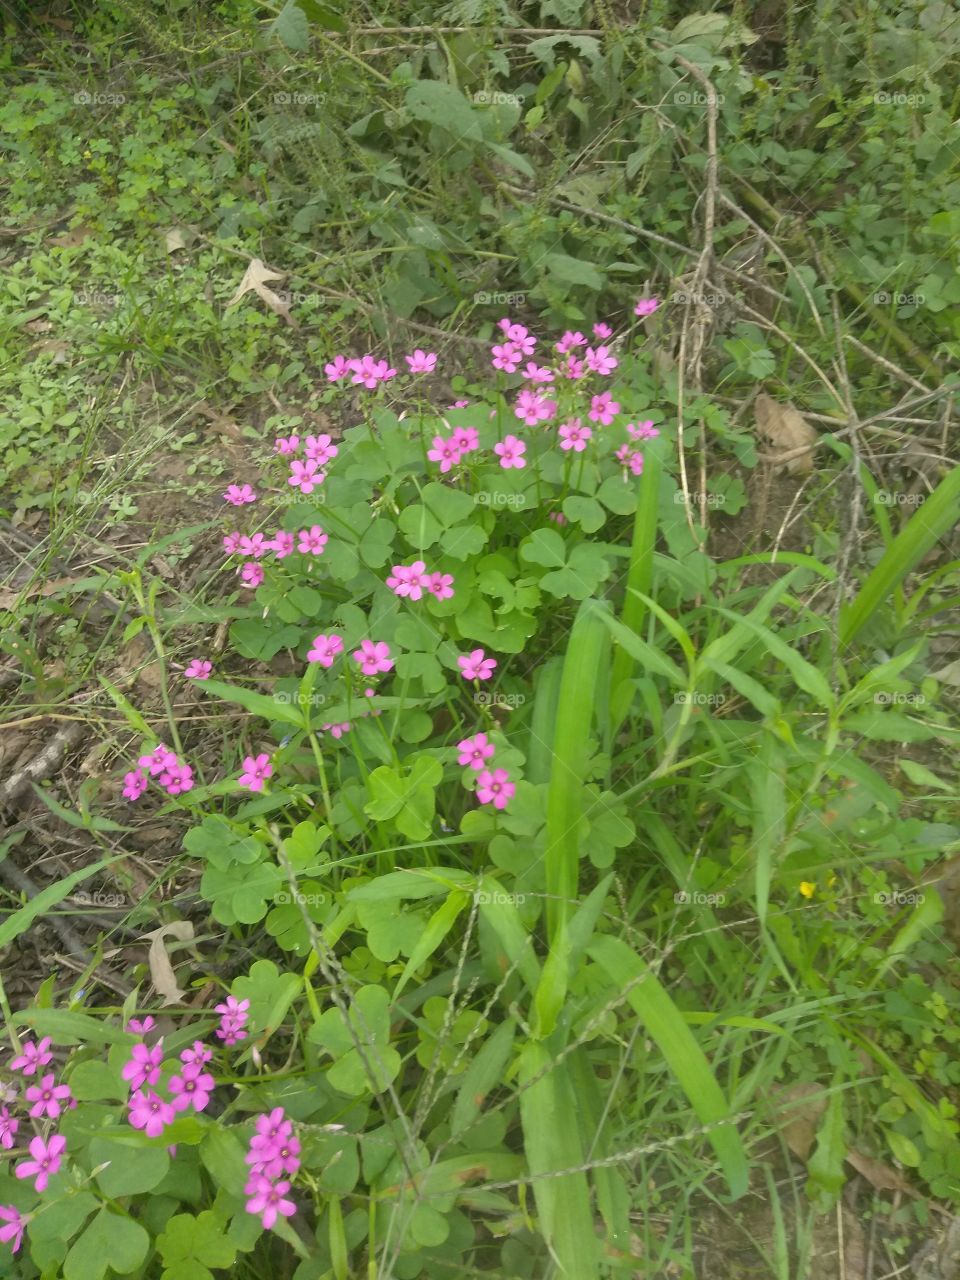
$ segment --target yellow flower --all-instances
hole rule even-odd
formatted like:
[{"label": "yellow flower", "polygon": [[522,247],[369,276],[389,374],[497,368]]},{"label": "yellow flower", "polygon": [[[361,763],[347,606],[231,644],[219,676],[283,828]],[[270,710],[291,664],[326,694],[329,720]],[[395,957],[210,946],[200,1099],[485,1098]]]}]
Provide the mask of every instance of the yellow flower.
[{"label": "yellow flower", "polygon": [[809,899],[813,897],[816,891],[816,884],[814,883],[804,881],[800,883],[799,888],[800,893],[805,897]]}]

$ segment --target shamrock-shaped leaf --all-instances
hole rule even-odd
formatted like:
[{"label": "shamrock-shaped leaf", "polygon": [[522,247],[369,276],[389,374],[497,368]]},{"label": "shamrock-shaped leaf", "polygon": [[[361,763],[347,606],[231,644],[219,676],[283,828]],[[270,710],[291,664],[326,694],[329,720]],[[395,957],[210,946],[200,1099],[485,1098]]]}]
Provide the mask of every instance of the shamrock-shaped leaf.
[{"label": "shamrock-shaped leaf", "polygon": [[265,852],[263,846],[254,838],[237,834],[224,818],[215,815],[211,815],[204,818],[201,824],[187,832],[183,841],[185,849],[191,854],[205,859],[215,867],[225,870],[235,863],[250,865],[260,860]]},{"label": "shamrock-shaped leaf", "polygon": [[430,834],[435,807],[435,790],[442,777],[442,766],[433,756],[421,755],[414,760],[413,765],[399,772],[390,766],[381,766],[368,775],[367,784],[370,798],[364,807],[365,814],[376,821],[393,819],[398,830],[413,840],[424,839]]},{"label": "shamrock-shaped leaf", "polygon": [[101,1280],[109,1269],[119,1275],[126,1275],[137,1270],[143,1263],[150,1245],[150,1238],[146,1230],[131,1218],[104,1208],[88,1226],[69,1251],[65,1259],[62,1274],[65,1280]]},{"label": "shamrock-shaped leaf", "polygon": [[248,999],[250,1003],[249,1014],[252,1027],[270,1034],[279,1026],[293,1001],[302,988],[302,978],[296,973],[285,972],[281,974],[275,964],[271,960],[261,959],[253,964],[247,977],[238,977],[233,984],[232,993],[239,999]]},{"label": "shamrock-shaped leaf", "polygon": [[607,515],[600,503],[593,498],[575,494],[566,498],[563,503],[563,512],[569,520],[580,525],[585,533],[593,533],[600,529],[606,521]]},{"label": "shamrock-shaped leaf", "polygon": [[552,568],[562,566],[566,561],[566,552],[564,540],[556,530],[541,527],[524,539],[520,546],[520,556],[523,561]]},{"label": "shamrock-shaped leaf", "polygon": [[413,911],[406,911],[400,907],[399,898],[390,900],[360,902],[357,906],[357,919],[366,932],[368,944],[373,955],[384,963],[392,963],[401,954],[409,956],[422,936],[424,920],[421,915]]},{"label": "shamrock-shaped leaf", "polygon": [[610,566],[604,556],[602,548],[592,543],[583,543],[573,548],[568,563],[562,568],[546,574],[540,580],[541,588],[555,596],[583,600],[594,594],[599,584],[609,576]]},{"label": "shamrock-shaped leaf", "polygon": [[[309,1033],[309,1038],[327,1049],[336,1060],[327,1073],[328,1082],[341,1093],[354,1097],[374,1091],[382,1091],[398,1074],[401,1063],[400,1055],[389,1045],[390,1027],[388,991],[378,985],[366,985],[357,991],[350,1003],[346,1018],[336,1006],[322,1014]],[[361,1055],[355,1046],[358,1042],[363,1050]]]},{"label": "shamrock-shaped leaf", "polygon": [[223,869],[211,866],[205,871],[200,884],[201,895],[212,904],[212,915],[222,924],[245,923],[256,923],[265,917],[268,902],[274,898],[284,881],[282,872],[272,863],[262,863],[256,867]]},{"label": "shamrock-shaped leaf", "polygon": [[226,1268],[232,1266],[236,1257],[236,1247],[226,1236],[226,1223],[208,1209],[196,1216],[189,1214],[178,1214],[169,1219],[162,1234],[157,1238],[157,1246],[165,1267],[162,1280],[207,1280],[211,1275],[209,1268]]}]

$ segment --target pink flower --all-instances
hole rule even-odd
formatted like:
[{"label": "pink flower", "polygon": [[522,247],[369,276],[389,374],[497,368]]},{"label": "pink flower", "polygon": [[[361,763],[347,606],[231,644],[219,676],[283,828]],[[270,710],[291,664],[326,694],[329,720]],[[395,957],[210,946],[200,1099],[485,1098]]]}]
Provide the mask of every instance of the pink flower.
[{"label": "pink flower", "polygon": [[53,1054],[48,1050],[52,1042],[50,1037],[44,1037],[36,1044],[30,1040],[23,1043],[21,1055],[13,1059],[9,1068],[14,1071],[20,1071],[23,1075],[28,1076],[35,1074],[41,1066],[45,1066],[52,1060]]},{"label": "pink flower", "polygon": [[0,1146],[6,1149],[12,1148],[19,1125],[19,1120],[11,1116],[7,1106],[3,1106],[0,1110]]},{"label": "pink flower", "polygon": [[561,438],[560,449],[565,450],[584,451],[588,441],[593,437],[591,428],[581,425],[581,420],[577,418],[561,425],[559,429],[559,434]]},{"label": "pink flower", "polygon": [[638,476],[642,475],[644,466],[644,456],[642,452],[638,451],[633,451],[628,458],[627,464],[633,475]]},{"label": "pink flower", "polygon": [[486,658],[484,649],[478,648],[465,655],[458,656],[457,661],[464,678],[468,680],[485,680],[489,679],[497,665],[496,659]]},{"label": "pink flower", "polygon": [[386,360],[377,361],[370,355],[365,355],[359,360],[353,360],[349,361],[349,367],[353,372],[352,383],[356,385],[362,385],[369,389],[375,389],[379,382],[388,380],[396,375],[396,370],[389,367]]},{"label": "pink flower", "polygon": [[634,314],[640,317],[646,317],[654,313],[657,309],[660,301],[656,298],[650,298],[648,299],[640,299],[637,303],[634,309]]},{"label": "pink flower", "polygon": [[198,1070],[208,1062],[212,1060],[213,1051],[201,1042],[196,1040],[192,1046],[180,1052],[180,1060],[187,1067],[196,1067]]},{"label": "pink flower", "polygon": [[466,400],[457,400],[448,408],[452,409],[456,409],[464,407],[468,407],[470,402]]},{"label": "pink flower", "polygon": [[385,642],[374,642],[368,639],[364,639],[357,650],[352,655],[357,662],[361,664],[361,671],[366,675],[370,676],[391,670],[395,663],[389,656],[390,652],[389,645]]},{"label": "pink flower", "polygon": [[288,479],[288,484],[299,489],[305,495],[311,493],[318,485],[322,484],[325,477],[323,472],[318,472],[317,463],[311,459],[304,462],[296,460],[291,463],[291,470]]},{"label": "pink flower", "polygon": [[586,339],[580,331],[567,331],[563,335],[561,339],[555,346],[555,350],[561,355],[565,355],[572,349],[586,344]]},{"label": "pink flower", "polygon": [[[299,1170],[301,1146],[299,1140],[292,1134],[292,1130],[268,1136],[257,1132],[252,1138],[245,1160],[251,1167],[251,1178],[258,1174],[273,1179],[279,1178],[285,1173],[293,1176]],[[286,1127],[290,1128],[288,1121]]]},{"label": "pink flower", "polygon": [[460,462],[460,452],[453,438],[448,438],[438,435],[433,438],[432,447],[427,454],[428,460],[440,462],[440,473],[449,472],[453,467]]},{"label": "pink flower", "polygon": [[493,744],[489,742],[486,734],[482,733],[477,734],[458,743],[458,764],[479,771],[484,769],[485,761],[494,754],[495,748]]},{"label": "pink flower", "polygon": [[404,356],[411,373],[428,373],[433,371],[435,367],[437,358],[436,353],[427,353],[420,349],[416,349],[412,356]]},{"label": "pink flower", "polygon": [[566,525],[568,522],[566,516],[560,512],[550,512],[548,515],[548,519],[560,525]]},{"label": "pink flower", "polygon": [[492,363],[493,367],[507,373],[514,373],[523,355],[521,349],[515,344],[511,342],[506,342],[500,345],[493,345],[492,350]]},{"label": "pink flower", "polygon": [[140,770],[130,770],[124,776],[122,793],[125,798],[132,802],[137,800],[148,787],[148,779]]},{"label": "pink flower", "polygon": [[127,1025],[127,1029],[139,1035],[144,1035],[150,1031],[155,1025],[155,1021],[153,1017],[149,1015],[142,1019],[131,1019]]},{"label": "pink flower", "polygon": [[660,435],[660,431],[653,426],[652,420],[646,420],[638,424],[626,424],[626,429],[629,435],[635,439],[643,440],[656,438]]},{"label": "pink flower", "polygon": [[38,1192],[43,1192],[46,1188],[50,1177],[54,1176],[59,1170],[66,1145],[66,1140],[63,1136],[54,1134],[46,1144],[41,1136],[33,1138],[29,1145],[29,1150],[32,1160],[19,1162],[14,1171],[16,1177],[20,1179],[35,1176],[34,1188]]},{"label": "pink flower", "polygon": [[215,1011],[221,1014],[220,1025],[215,1033],[227,1046],[247,1037],[244,1028],[248,1020],[249,999],[239,1001],[230,994],[225,1001],[215,1007]]},{"label": "pink flower", "polygon": [[617,367],[619,362],[609,352],[607,346],[598,346],[595,351],[591,346],[587,348],[585,354],[585,361],[590,370],[601,375],[606,375],[610,373]]},{"label": "pink flower", "polygon": [[171,795],[178,795],[193,788],[194,783],[192,769],[189,765],[176,763],[171,765],[160,775],[159,782],[167,791]]},{"label": "pink flower", "polygon": [[12,1252],[16,1253],[21,1248],[24,1229],[27,1221],[14,1206],[8,1206],[0,1205],[0,1218],[5,1224],[0,1229],[0,1242],[11,1243]]},{"label": "pink flower", "polygon": [[324,371],[331,382],[338,381],[345,377],[349,370],[349,363],[346,357],[342,355],[336,355],[331,362],[328,362],[324,367]]},{"label": "pink flower", "polygon": [[592,397],[590,410],[588,416],[591,421],[599,422],[603,425],[608,425],[612,422],[615,415],[619,412],[621,407],[618,402],[613,401],[608,391]]},{"label": "pink flower", "polygon": [[452,575],[435,572],[424,577],[424,584],[429,592],[439,600],[448,599],[454,597],[454,579]]},{"label": "pink flower", "polygon": [[158,1137],[162,1135],[164,1128],[173,1123],[176,1118],[176,1111],[173,1105],[164,1101],[155,1092],[145,1093],[139,1090],[130,1097],[129,1122],[133,1127],[144,1130],[148,1137]]},{"label": "pink flower", "polygon": [[557,407],[555,402],[544,399],[535,392],[529,389],[524,389],[519,392],[515,409],[515,416],[523,421],[526,425],[530,426],[549,419],[555,414]]},{"label": "pink flower", "polygon": [[416,561],[411,566],[393,565],[391,574],[386,580],[386,585],[392,589],[397,596],[406,597],[415,601],[422,598],[425,582],[425,561]]},{"label": "pink flower", "polygon": [[523,456],[526,450],[526,444],[513,435],[508,435],[503,442],[494,445],[494,451],[500,458],[500,464],[503,469],[518,468],[526,467],[526,462]]},{"label": "pink flower", "polygon": [[296,1204],[285,1197],[290,1188],[290,1181],[284,1180],[272,1183],[265,1175],[253,1175],[244,1192],[250,1197],[245,1207],[247,1212],[260,1216],[264,1229],[271,1229],[279,1216],[290,1217],[296,1212]]},{"label": "pink flower", "polygon": [[504,769],[497,769],[492,772],[488,770],[481,772],[477,782],[476,794],[482,804],[492,803],[496,809],[503,809],[515,793],[515,784],[509,781],[509,772]]},{"label": "pink flower", "polygon": [[71,1091],[67,1085],[55,1085],[55,1077],[53,1073],[47,1073],[38,1084],[28,1087],[26,1091],[26,1100],[33,1104],[29,1113],[32,1118],[41,1118],[45,1116],[55,1120],[60,1115],[62,1108],[61,1104],[71,1098]]},{"label": "pink flower", "polygon": [[294,453],[299,446],[300,442],[298,435],[291,435],[289,438],[279,437],[275,439],[274,448],[274,452],[284,455]]},{"label": "pink flower", "polygon": [[268,545],[276,552],[277,559],[281,559],[285,558],[294,552],[295,546],[295,542],[294,535],[290,532],[278,529],[273,538]]},{"label": "pink flower", "polygon": [[329,537],[319,525],[315,525],[298,532],[298,551],[303,554],[319,555],[323,553]]},{"label": "pink flower", "polygon": [[579,380],[585,375],[585,366],[584,361],[578,359],[572,355],[568,355],[566,359],[566,363],[562,370],[563,376],[570,380]]},{"label": "pink flower", "polygon": [[339,739],[345,733],[349,731],[351,726],[349,721],[333,724],[326,724],[322,725],[322,732],[329,732],[334,739]]},{"label": "pink flower", "polygon": [[226,552],[231,555],[238,552],[242,535],[238,532],[233,532],[223,536],[223,545]]},{"label": "pink flower", "polygon": [[593,334],[598,341],[603,341],[613,337],[613,330],[604,322],[598,322],[593,327]]},{"label": "pink flower", "polygon": [[122,1071],[122,1078],[128,1082],[131,1090],[140,1090],[146,1085],[155,1085],[159,1079],[163,1057],[163,1040],[161,1039],[151,1048],[143,1044],[137,1044],[133,1046],[131,1059],[126,1063]]},{"label": "pink flower", "polygon": [[255,588],[262,584],[265,575],[263,566],[254,561],[250,561],[243,564],[240,571],[241,584],[250,588]]},{"label": "pink flower", "polygon": [[503,319],[499,322],[499,326],[504,333],[506,338],[512,343],[520,347],[522,354],[529,356],[533,354],[537,340],[528,330],[525,326],[512,322],[507,319]]},{"label": "pink flower", "polygon": [[156,776],[162,773],[171,766],[177,763],[177,756],[161,743],[154,750],[151,754],[141,756],[137,761],[138,765],[149,770],[151,776]]},{"label": "pink flower", "polygon": [[529,361],[525,368],[522,372],[522,376],[531,382],[539,384],[542,383],[553,383],[555,375],[552,370],[544,366],[539,366],[533,361]]},{"label": "pink flower", "polygon": [[188,665],[184,672],[185,677],[194,679],[205,680],[209,678],[213,669],[212,664],[209,660],[197,659],[193,659]]},{"label": "pink flower", "polygon": [[258,532],[250,536],[243,535],[240,540],[239,550],[240,554],[257,559],[263,556],[271,548],[263,533]]},{"label": "pink flower", "polygon": [[181,1075],[173,1075],[169,1082],[169,1089],[172,1096],[171,1103],[175,1111],[183,1111],[192,1105],[196,1112],[203,1111],[208,1104],[215,1085],[214,1077],[197,1067],[192,1069],[187,1066]]},{"label": "pink flower", "polygon": [[330,668],[338,654],[343,651],[344,646],[341,638],[334,634],[319,634],[313,640],[311,649],[307,652],[307,661],[317,662],[325,668]]},{"label": "pink flower", "polygon": [[222,498],[227,502],[235,506],[239,506],[255,502],[257,495],[249,484],[245,484],[241,486],[235,485],[229,485]]},{"label": "pink flower", "polygon": [[305,450],[306,457],[321,466],[330,461],[338,455],[338,447],[332,443],[332,438],[327,434],[322,434],[318,436],[308,435],[306,439]]},{"label": "pink flower", "polygon": [[282,1139],[291,1135],[293,1131],[291,1122],[285,1118],[283,1107],[275,1107],[269,1113],[260,1115],[256,1118],[255,1127],[257,1134],[271,1141],[278,1138]]},{"label": "pink flower", "polygon": [[271,776],[273,771],[269,755],[264,752],[255,757],[251,756],[246,757],[243,762],[243,770],[238,781],[240,786],[257,792],[262,791],[265,780]]},{"label": "pink flower", "polygon": [[471,427],[459,427],[454,429],[452,440],[455,447],[462,456],[479,449],[479,438],[478,429]]}]

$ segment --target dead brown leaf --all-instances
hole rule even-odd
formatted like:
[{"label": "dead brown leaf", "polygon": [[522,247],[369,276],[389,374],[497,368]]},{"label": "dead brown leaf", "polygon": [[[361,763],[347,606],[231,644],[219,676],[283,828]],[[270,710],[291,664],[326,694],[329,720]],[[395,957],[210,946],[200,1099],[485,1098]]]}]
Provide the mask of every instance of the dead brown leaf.
[{"label": "dead brown leaf", "polygon": [[173,937],[180,941],[191,941],[195,935],[192,923],[188,921],[175,921],[144,935],[151,940],[148,961],[152,982],[164,1005],[179,1004],[185,997],[184,991],[179,988],[176,978],[164,941],[165,937]]},{"label": "dead brown leaf", "polygon": [[48,332],[53,329],[53,324],[50,320],[35,319],[27,322],[23,327],[25,331],[31,334],[39,334]]},{"label": "dead brown leaf", "polygon": [[816,1137],[816,1127],[826,1108],[827,1096],[823,1087],[811,1082],[798,1082],[775,1091],[775,1104],[782,1119],[779,1128],[791,1152],[805,1163],[812,1151]]},{"label": "dead brown leaf", "polygon": [[846,1161],[877,1190],[897,1191],[916,1196],[916,1191],[896,1169],[882,1161],[865,1155],[854,1148],[847,1151]]},{"label": "dead brown leaf", "polygon": [[78,247],[94,234],[94,229],[88,226],[82,225],[50,239],[49,243],[55,247],[69,248]]},{"label": "dead brown leaf", "polygon": [[182,229],[178,227],[172,227],[165,232],[164,241],[167,253],[171,253],[186,247],[186,240]]},{"label": "dead brown leaf", "polygon": [[7,610],[13,609],[17,603],[38,596],[44,598],[49,596],[66,592],[77,583],[82,582],[83,578],[62,578],[51,581],[38,583],[19,591],[12,589],[0,590],[0,609]]},{"label": "dead brown leaf", "polygon": [[291,327],[298,328],[298,324],[290,314],[289,305],[266,285],[267,281],[284,279],[287,273],[278,273],[269,268],[258,258],[252,258],[236,292],[226,305],[233,306],[249,291],[255,292],[275,314],[281,316]]},{"label": "dead brown leaf", "polygon": [[[796,450],[812,445],[818,438],[818,434],[794,408],[778,404],[773,398],[761,392],[756,398],[754,406],[755,419],[758,435],[772,446],[773,462],[779,454],[791,454]],[[781,465],[792,475],[808,474],[813,468],[813,450],[807,447],[803,453],[785,458]]]},{"label": "dead brown leaf", "polygon": [[844,1206],[842,1210],[844,1280],[867,1280],[867,1259],[868,1253],[866,1236],[859,1218]]}]

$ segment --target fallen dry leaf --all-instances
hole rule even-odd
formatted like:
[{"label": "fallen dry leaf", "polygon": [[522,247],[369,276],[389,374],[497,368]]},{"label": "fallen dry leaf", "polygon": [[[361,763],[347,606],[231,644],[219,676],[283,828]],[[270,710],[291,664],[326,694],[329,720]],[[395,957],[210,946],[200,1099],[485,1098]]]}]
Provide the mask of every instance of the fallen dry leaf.
[{"label": "fallen dry leaf", "polygon": [[[794,451],[812,445],[818,438],[818,434],[793,407],[781,405],[763,392],[756,397],[754,408],[755,420],[758,434],[772,446],[774,463],[778,454],[790,454]],[[808,448],[802,454],[786,458],[782,464],[790,475],[808,474],[813,468],[813,450]]]},{"label": "fallen dry leaf", "polygon": [[51,321],[47,320],[36,319],[27,322],[23,327],[25,331],[31,334],[39,334],[48,332],[53,329],[53,325]]},{"label": "fallen dry leaf", "polygon": [[883,1161],[866,1156],[854,1148],[847,1152],[846,1160],[858,1172],[877,1190],[898,1191],[916,1196],[916,1191],[898,1171]]},{"label": "fallen dry leaf", "polygon": [[13,589],[6,589],[0,590],[0,609],[6,610],[13,609],[17,604],[37,596],[45,598],[49,596],[66,592],[84,579],[81,578],[62,578],[47,582],[35,584],[20,591]]},{"label": "fallen dry leaf", "polygon": [[48,241],[52,246],[66,248],[78,247],[94,234],[94,229],[88,226],[82,225],[52,238]]},{"label": "fallen dry leaf", "polygon": [[287,274],[274,272],[258,258],[252,258],[236,292],[226,305],[233,306],[249,291],[255,292],[275,314],[279,315],[292,327],[300,327],[289,312],[289,305],[267,286],[266,281],[284,279]]},{"label": "fallen dry leaf", "polygon": [[163,999],[163,1005],[179,1004],[185,997],[185,993],[180,989],[164,943],[165,937],[173,937],[180,941],[191,941],[194,936],[194,927],[190,921],[175,921],[144,935],[151,940],[148,961],[152,982],[157,992]]},{"label": "fallen dry leaf", "polygon": [[823,1087],[811,1082],[798,1082],[773,1092],[777,1108],[782,1117],[779,1127],[785,1141],[793,1154],[803,1161],[807,1160],[813,1148],[816,1137],[816,1125],[826,1109],[827,1095]]},{"label": "fallen dry leaf", "polygon": [[178,227],[173,227],[166,231],[164,239],[166,251],[170,253],[186,247],[186,241],[182,229]]}]

